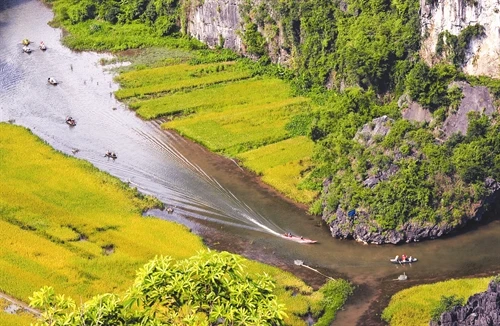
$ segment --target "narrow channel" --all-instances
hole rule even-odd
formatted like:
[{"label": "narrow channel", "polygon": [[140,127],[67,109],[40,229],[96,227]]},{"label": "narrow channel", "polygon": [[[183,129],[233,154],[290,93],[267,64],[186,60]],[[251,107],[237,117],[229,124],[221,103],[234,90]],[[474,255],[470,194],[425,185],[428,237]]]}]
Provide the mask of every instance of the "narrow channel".
[{"label": "narrow channel", "polygon": [[[52,18],[51,10],[37,0],[2,0],[0,4],[0,120],[27,127],[53,147],[67,154],[86,160],[144,192],[155,196],[167,204],[176,207],[173,214],[158,214],[188,225],[193,231],[206,237],[207,243],[257,259],[292,268],[295,259],[336,276],[341,275],[356,283],[383,288],[404,271],[413,282],[500,272],[500,221],[497,217],[484,226],[479,226],[453,237],[398,246],[389,245],[369,246],[351,241],[332,239],[321,218],[309,216],[304,209],[284,199],[274,191],[264,186],[251,174],[242,170],[231,161],[214,154],[174,133],[161,129],[158,122],[143,121],[114,98],[113,93],[118,87],[113,81],[113,73],[99,64],[99,60],[111,55],[86,52],[72,52],[60,43],[62,32],[47,25]],[[285,240],[278,234],[288,232],[319,240],[317,245],[303,245]],[[392,265],[388,259],[403,253],[419,258],[419,262],[409,266]],[[21,42],[25,37],[33,41],[31,54],[23,53]],[[118,157],[115,161],[102,156],[108,150],[116,152]],[[72,116],[78,123],[72,128],[65,123],[66,116]],[[54,77],[61,83],[56,86],[49,85],[47,77]],[[38,50],[37,44],[43,40],[48,48],[45,52]]]}]

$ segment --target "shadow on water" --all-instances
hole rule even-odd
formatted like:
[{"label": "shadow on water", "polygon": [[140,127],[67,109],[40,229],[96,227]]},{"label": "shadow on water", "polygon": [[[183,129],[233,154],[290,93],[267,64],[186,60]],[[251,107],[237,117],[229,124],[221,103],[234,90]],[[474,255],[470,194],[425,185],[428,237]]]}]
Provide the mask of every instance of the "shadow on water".
[{"label": "shadow on water", "polygon": [[[347,277],[359,286],[351,304],[339,316],[339,325],[354,325],[377,297],[394,290],[393,280],[404,271],[411,281],[396,285],[403,287],[430,280],[490,273],[500,269],[500,221],[496,219],[484,226],[473,227],[458,236],[400,246],[367,246],[355,242],[332,239],[328,230],[318,217],[309,216],[304,208],[284,199],[274,190],[264,185],[252,174],[241,169],[231,161],[214,154],[172,132],[162,130],[158,123],[142,121],[113,97],[113,93],[117,88],[112,74],[98,64],[99,60],[110,55],[82,52],[72,52],[60,44],[61,31],[47,25],[53,14],[40,2],[33,0],[8,0],[0,12],[0,46],[0,121],[12,121],[28,128],[58,150],[85,160],[147,194],[152,194],[168,205],[175,207],[173,214],[150,213],[183,223],[202,236],[209,247],[239,253],[250,258],[266,262],[290,271],[318,287],[326,280],[311,271],[292,263],[296,258],[327,275]],[[22,54],[20,42],[25,37],[37,42],[43,40],[48,47],[46,52],[34,50],[31,55]],[[420,259],[412,266],[395,266],[388,259],[404,252]],[[315,245],[302,245],[279,237],[286,231],[320,241]],[[72,116],[79,123],[73,129],[65,123],[65,116]],[[108,150],[117,152],[117,160],[107,159],[102,156]],[[55,86],[47,84],[47,76],[55,77],[62,83]]]}]

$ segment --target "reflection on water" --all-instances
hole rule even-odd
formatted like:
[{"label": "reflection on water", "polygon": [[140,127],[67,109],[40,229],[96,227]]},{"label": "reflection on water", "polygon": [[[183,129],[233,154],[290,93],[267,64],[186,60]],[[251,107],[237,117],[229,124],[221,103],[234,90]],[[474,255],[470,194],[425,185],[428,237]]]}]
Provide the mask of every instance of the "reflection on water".
[{"label": "reflection on water", "polygon": [[[483,227],[468,232],[457,237],[401,246],[366,246],[350,241],[335,240],[330,237],[327,229],[318,218],[308,216],[305,212],[259,184],[251,175],[242,171],[232,162],[211,154],[202,148],[172,133],[163,131],[156,122],[143,122],[115,99],[113,93],[117,88],[110,73],[98,65],[99,59],[110,55],[72,52],[60,44],[61,31],[46,25],[52,17],[51,11],[35,0],[3,0],[0,4],[0,121],[15,120],[16,124],[26,126],[56,149],[71,155],[73,150],[79,150],[75,155],[116,176],[146,193],[154,195],[176,209],[169,217],[189,225],[195,230],[209,228],[217,231],[221,241],[235,241],[226,247],[240,252],[267,253],[275,256],[277,260],[293,265],[293,259],[303,260],[305,264],[345,275],[356,282],[362,283],[393,279],[403,271],[412,279],[419,280],[468,275],[500,269],[500,221],[496,220]],[[276,236],[285,232],[290,232],[318,240],[318,245],[301,245]],[[404,253],[419,258],[419,262],[410,266],[391,265],[388,258]],[[24,37],[32,40],[33,54],[22,53],[21,41]],[[71,129],[65,122],[65,116],[72,116],[79,124]],[[102,157],[107,150],[116,152],[119,159],[113,160]],[[61,82],[56,87],[46,83],[50,75]],[[42,39],[48,48],[45,52],[38,50],[37,45]]]}]

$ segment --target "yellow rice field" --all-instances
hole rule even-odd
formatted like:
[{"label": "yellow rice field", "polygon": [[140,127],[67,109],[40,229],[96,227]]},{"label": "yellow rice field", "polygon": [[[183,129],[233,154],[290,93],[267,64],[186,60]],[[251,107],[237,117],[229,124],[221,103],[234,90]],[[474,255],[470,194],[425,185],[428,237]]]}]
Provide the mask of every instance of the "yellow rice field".
[{"label": "yellow rice field", "polygon": [[428,326],[431,318],[431,312],[433,308],[437,306],[442,296],[455,296],[461,298],[465,301],[474,294],[485,291],[491,278],[474,278],[470,279],[456,279],[430,284],[415,286],[401,291],[393,295],[389,304],[382,314],[383,319],[389,322],[389,326],[405,326],[409,325],[420,326]]}]

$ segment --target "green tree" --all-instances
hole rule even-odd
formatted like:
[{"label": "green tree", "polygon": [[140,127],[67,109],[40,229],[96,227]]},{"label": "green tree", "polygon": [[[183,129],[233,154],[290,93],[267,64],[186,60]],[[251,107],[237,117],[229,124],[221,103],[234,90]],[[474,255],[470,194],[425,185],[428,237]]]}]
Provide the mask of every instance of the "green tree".
[{"label": "green tree", "polygon": [[251,278],[243,272],[242,260],[239,256],[225,252],[204,251],[188,259],[174,262],[171,257],[157,257],[148,263],[138,271],[136,280],[123,297],[112,294],[99,295],[77,307],[72,299],[61,295],[56,295],[51,287],[44,287],[30,298],[32,306],[42,310],[40,326],[79,325],[117,325],[121,324],[136,325],[283,325],[284,310],[283,305],[279,304],[273,292],[274,284],[270,277],[266,275]]}]

